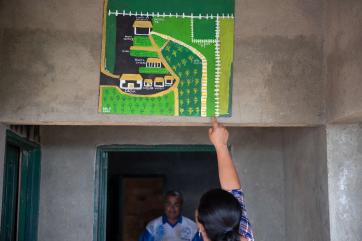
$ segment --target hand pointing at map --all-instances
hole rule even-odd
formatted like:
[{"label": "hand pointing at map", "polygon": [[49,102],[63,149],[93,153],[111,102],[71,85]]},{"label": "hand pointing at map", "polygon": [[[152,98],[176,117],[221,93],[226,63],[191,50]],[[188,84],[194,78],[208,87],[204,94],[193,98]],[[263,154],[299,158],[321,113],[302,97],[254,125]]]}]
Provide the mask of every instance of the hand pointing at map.
[{"label": "hand pointing at map", "polygon": [[213,117],[212,120],[212,126],[209,130],[209,138],[212,143],[215,147],[216,148],[220,148],[224,146],[227,147],[227,143],[229,134],[225,127],[220,123],[219,123],[215,117]]}]

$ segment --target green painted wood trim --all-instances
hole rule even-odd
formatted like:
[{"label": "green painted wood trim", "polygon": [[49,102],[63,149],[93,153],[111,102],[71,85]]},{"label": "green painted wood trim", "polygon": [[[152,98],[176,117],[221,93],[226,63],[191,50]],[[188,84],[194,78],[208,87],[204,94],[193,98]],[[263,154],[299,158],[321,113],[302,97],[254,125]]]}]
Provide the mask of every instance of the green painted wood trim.
[{"label": "green painted wood trim", "polygon": [[[39,201],[40,179],[41,150],[39,144],[29,141],[21,137],[9,130],[6,131],[6,145],[12,145],[19,148],[22,161],[21,163],[22,167],[20,175],[21,175],[20,192],[18,197],[20,201],[19,214],[19,218],[18,241],[37,241],[38,225]],[[2,221],[2,225],[7,222],[4,222],[7,211],[8,213],[15,209],[7,204],[15,198],[7,196],[5,191],[3,196]],[[7,231],[1,227],[0,241],[4,241],[13,240],[6,236]],[[4,191],[15,184],[15,181],[10,182],[10,185],[6,185],[5,181],[8,177],[4,177]],[[5,160],[5,174],[9,171],[8,164]],[[16,168],[16,174],[18,169]]]},{"label": "green painted wood trim", "polygon": [[2,220],[1,223],[1,227],[0,240],[3,241],[13,240],[16,234],[15,225],[16,220],[15,218],[16,212],[15,214],[16,209],[15,206],[17,205],[16,201],[18,182],[18,172],[19,158],[20,154],[18,148],[13,145],[9,145],[7,142],[6,146],[3,186],[2,214],[1,215]]},{"label": "green painted wood trim", "polygon": [[28,181],[29,187],[28,191],[27,200],[32,200],[27,204],[26,227],[27,227],[26,232],[27,236],[25,237],[27,241],[34,241],[38,240],[38,227],[39,205],[40,189],[41,167],[41,152],[40,147],[33,150],[31,153],[28,171],[29,176]]},{"label": "green painted wood trim", "polygon": [[29,152],[24,150],[21,153],[22,159],[20,164],[21,166],[21,174],[20,172],[21,178],[20,183],[19,204],[19,208],[18,212],[19,217],[18,224],[18,240],[21,241],[26,240],[26,219],[27,215],[28,195],[28,191],[29,182],[28,184],[29,175],[28,171],[29,167],[29,160],[31,163]]},{"label": "green painted wood trim", "polygon": [[111,152],[215,152],[214,146],[210,145],[105,145],[97,147],[96,161],[95,170],[95,181],[94,204],[94,214],[93,237],[93,241],[106,241],[107,207],[107,187],[108,165],[108,154]]},{"label": "green painted wood trim", "polygon": [[143,152],[214,152],[215,150],[214,146],[210,145],[108,145],[106,146],[99,146],[98,148],[105,152],[136,152],[134,151]]},{"label": "green painted wood trim", "polygon": [[36,149],[40,149],[40,145],[34,142],[27,140],[24,138],[18,135],[12,131],[11,130],[7,130],[6,133],[6,142],[12,144],[21,148],[29,151],[32,151]]},{"label": "green painted wood trim", "polygon": [[107,202],[107,186],[108,164],[108,153],[101,148],[97,148],[96,172],[95,177],[95,184],[94,207],[94,218],[93,239],[94,241],[98,240],[102,240],[106,241],[106,236]]}]

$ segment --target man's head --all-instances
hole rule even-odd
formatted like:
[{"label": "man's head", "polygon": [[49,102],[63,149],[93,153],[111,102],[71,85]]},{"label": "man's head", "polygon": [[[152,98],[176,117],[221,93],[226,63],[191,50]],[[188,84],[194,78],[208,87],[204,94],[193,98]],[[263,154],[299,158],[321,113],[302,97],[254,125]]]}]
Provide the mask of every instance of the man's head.
[{"label": "man's head", "polygon": [[167,217],[168,221],[173,222],[175,222],[179,216],[180,216],[183,202],[183,198],[181,193],[177,191],[168,191],[165,196],[165,201],[164,210],[165,214]]}]

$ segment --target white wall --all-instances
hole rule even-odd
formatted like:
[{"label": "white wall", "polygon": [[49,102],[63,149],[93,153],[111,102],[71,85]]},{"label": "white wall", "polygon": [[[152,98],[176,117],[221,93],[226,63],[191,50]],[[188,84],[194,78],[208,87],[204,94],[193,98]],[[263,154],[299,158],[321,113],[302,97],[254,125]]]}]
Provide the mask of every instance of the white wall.
[{"label": "white wall", "polygon": [[329,202],[331,234],[331,241],[338,241],[342,240],[355,241],[360,241],[362,236],[362,124],[356,124],[352,125],[329,125],[327,129],[328,170],[329,182]]},{"label": "white wall", "polygon": [[323,241],[329,241],[329,226],[328,203],[328,185],[326,147],[326,135],[324,126],[319,128],[299,128],[285,129],[284,136],[284,157],[285,185],[286,239],[292,241],[304,241],[308,240]]},{"label": "white wall", "polygon": [[362,71],[362,50],[361,46],[362,38],[362,1],[358,0],[350,0],[346,1],[336,0],[327,0],[327,9],[325,35],[325,50],[326,68],[328,88],[328,95],[327,106],[329,123],[356,123],[362,121],[362,83],[361,79]]}]

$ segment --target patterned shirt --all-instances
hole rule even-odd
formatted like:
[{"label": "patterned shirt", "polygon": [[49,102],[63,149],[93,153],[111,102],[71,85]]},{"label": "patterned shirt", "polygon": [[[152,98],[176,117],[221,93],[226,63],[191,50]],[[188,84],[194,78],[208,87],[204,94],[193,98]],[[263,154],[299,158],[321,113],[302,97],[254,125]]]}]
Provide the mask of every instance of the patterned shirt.
[{"label": "patterned shirt", "polygon": [[244,200],[244,194],[241,189],[235,189],[230,191],[230,193],[239,201],[241,208],[241,216],[239,232],[241,235],[251,241],[255,240],[254,239],[253,234],[251,227],[251,225],[247,216],[247,213]]}]

